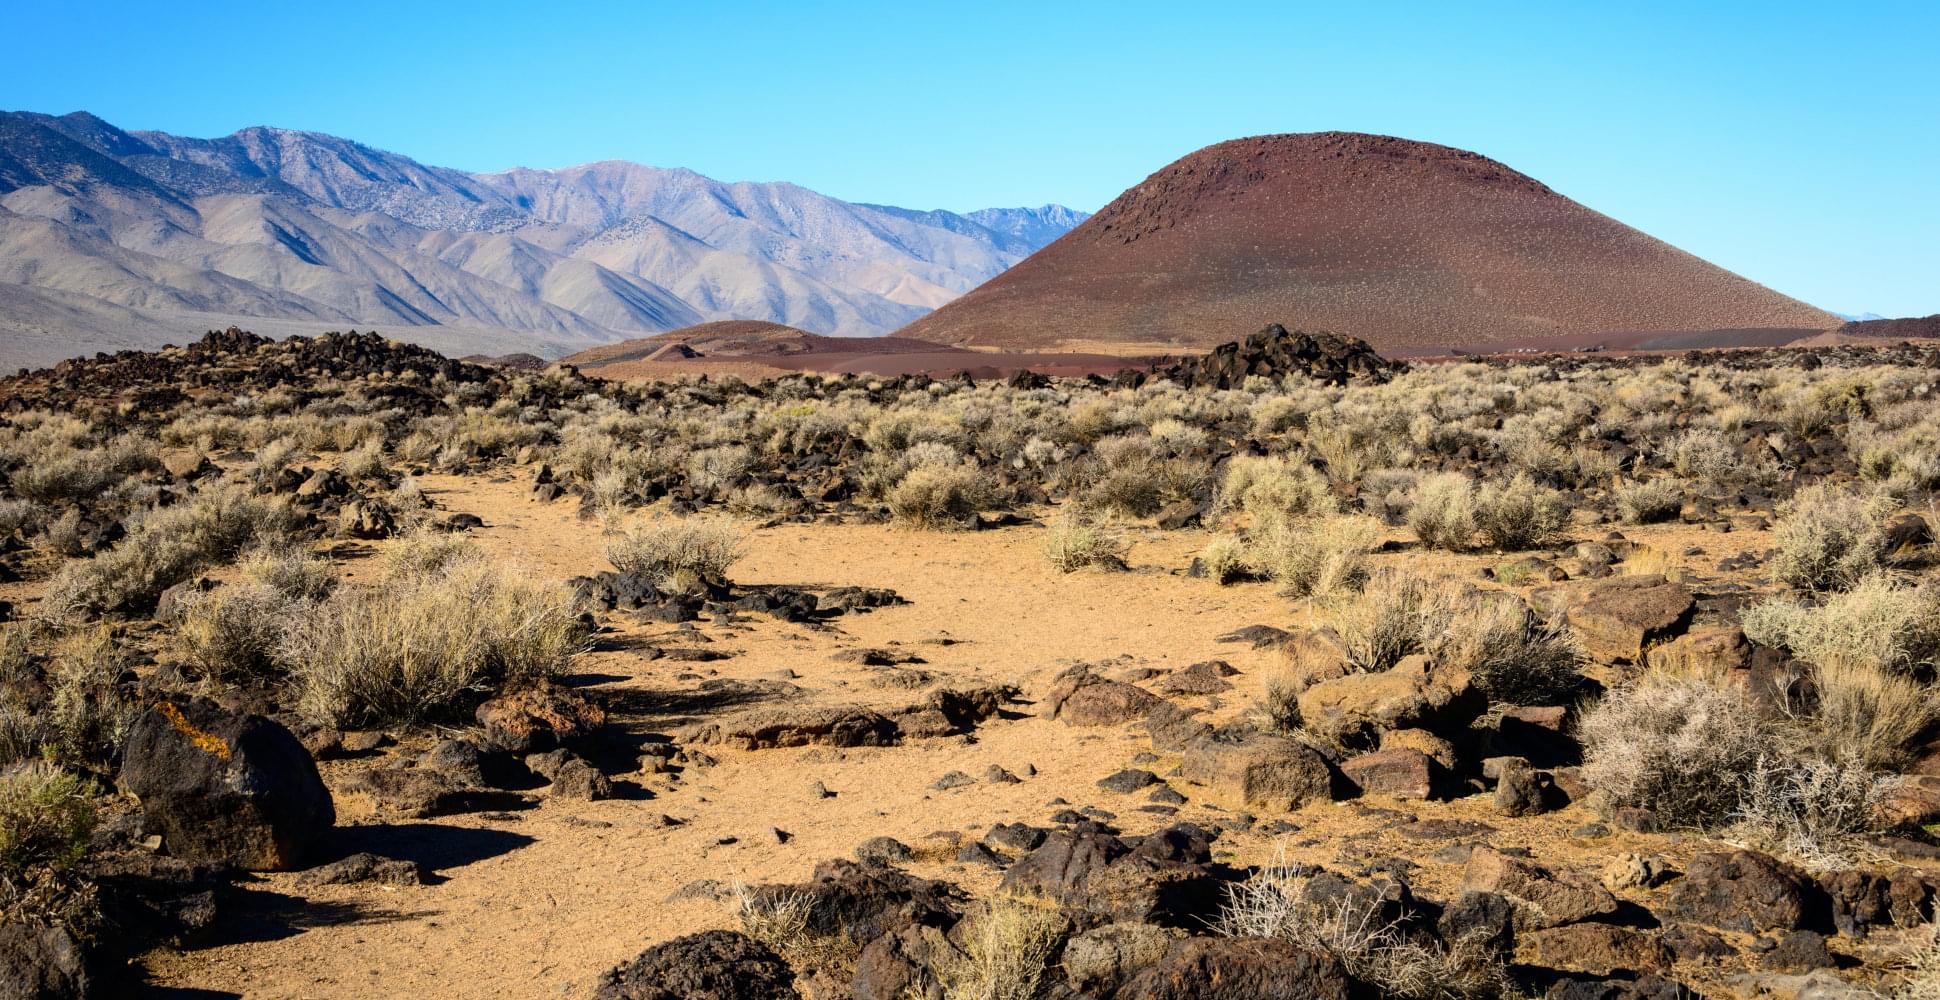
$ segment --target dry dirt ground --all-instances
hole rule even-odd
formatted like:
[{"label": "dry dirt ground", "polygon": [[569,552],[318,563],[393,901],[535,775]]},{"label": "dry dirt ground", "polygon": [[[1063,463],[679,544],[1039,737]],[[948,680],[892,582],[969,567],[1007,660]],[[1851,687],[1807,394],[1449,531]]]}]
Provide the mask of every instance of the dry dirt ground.
[{"label": "dry dirt ground", "polygon": [[[958,863],[950,833],[972,840],[999,821],[1045,822],[1056,808],[1098,806],[1134,835],[1179,819],[1207,822],[1233,816],[1191,786],[1173,783],[1191,799],[1175,817],[1142,810],[1145,794],[1117,795],[1093,784],[1125,766],[1168,772],[1176,760],[1139,758],[1149,747],[1139,727],[1080,728],[1036,717],[1027,703],[966,737],[920,740],[885,749],[794,748],[753,751],[706,747],[720,762],[673,781],[647,774],[628,775],[616,800],[546,801],[526,811],[385,824],[359,797],[338,791],[341,847],[415,858],[431,873],[423,887],[298,887],[295,875],[267,875],[246,887],[247,903],[223,922],[249,932],[191,952],[154,951],[145,960],[160,995],[282,998],[584,996],[599,973],[663,939],[735,922],[728,895],[689,887],[804,880],[818,860],[850,854],[864,839],[887,834],[916,848],[915,872],[986,892],[1000,873]],[[1249,710],[1271,653],[1216,638],[1248,624],[1299,625],[1308,613],[1261,583],[1222,587],[1182,572],[1209,536],[1204,531],[1134,532],[1130,572],[1057,574],[1042,558],[1043,527],[1026,526],[974,533],[918,533],[877,525],[814,524],[759,528],[731,573],[738,582],[891,587],[911,602],[808,627],[763,617],[682,627],[634,622],[614,612],[597,648],[576,660],[576,682],[630,693],[615,722],[631,732],[682,736],[693,723],[763,706],[710,704],[697,685],[710,677],[777,682],[774,703],[899,705],[918,700],[922,691],[876,684],[883,670],[836,660],[843,649],[874,647],[917,653],[941,684],[1017,683],[1031,699],[1068,663],[1107,661],[1114,677],[1139,667],[1170,669],[1217,657],[1238,669],[1232,692],[1191,701],[1219,721]],[[1445,802],[1360,801],[1317,805],[1220,838],[1215,849],[1244,865],[1286,856],[1344,869],[1395,854],[1417,861],[1416,892],[1439,899],[1453,894],[1463,869],[1448,840],[1412,839],[1396,829],[1413,817],[1469,819],[1496,827],[1458,841],[1530,848],[1539,862],[1594,867],[1621,851],[1644,850],[1678,861],[1706,845],[1693,839],[1619,833],[1588,842],[1570,833],[1593,818],[1580,807],[1506,823],[1492,816],[1486,794]],[[602,528],[567,505],[532,502],[522,481],[432,477],[426,484],[442,508],[481,515],[480,543],[543,578],[564,578],[604,569]],[[1631,533],[1706,575],[1722,556],[1768,546],[1760,531],[1719,535],[1668,525]],[[1394,552],[1376,560],[1471,575],[1491,558]],[[732,653],[711,663],[645,657],[636,648],[651,645]],[[367,760],[325,763],[326,780],[339,789]],[[930,785],[951,770],[978,777],[976,784],[941,792]],[[1025,777],[1015,785],[983,780],[992,763]],[[1600,537],[1607,528],[1579,528],[1577,538]]]}]

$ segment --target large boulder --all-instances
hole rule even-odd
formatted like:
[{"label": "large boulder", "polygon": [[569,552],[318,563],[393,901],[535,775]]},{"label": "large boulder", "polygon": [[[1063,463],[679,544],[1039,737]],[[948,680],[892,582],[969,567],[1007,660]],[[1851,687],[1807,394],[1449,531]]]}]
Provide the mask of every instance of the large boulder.
[{"label": "large boulder", "polygon": [[489,749],[517,753],[544,751],[576,743],[591,734],[607,721],[604,710],[581,695],[547,679],[515,685],[481,704],[474,714],[482,730],[481,742]]},{"label": "large boulder", "polygon": [[1517,931],[1545,929],[1615,915],[1619,901],[1591,874],[1573,871],[1552,871],[1485,846],[1477,846],[1471,853],[1461,888],[1469,892],[1492,893],[1508,900],[1514,908],[1514,926]]},{"label": "large boulder", "polygon": [[88,956],[81,942],[64,929],[21,922],[0,924],[0,1000],[79,1000],[104,995],[90,970]]},{"label": "large boulder", "polygon": [[1215,794],[1242,805],[1285,812],[1331,798],[1334,779],[1330,765],[1316,750],[1298,741],[1248,729],[1218,731],[1198,738],[1185,749],[1179,769],[1181,779],[1209,787]]},{"label": "large boulder", "polygon": [[1304,949],[1280,939],[1196,937],[1174,943],[1161,960],[1144,968],[1114,995],[1121,1000],[1202,1000],[1213,997],[1228,1000],[1340,1000],[1356,995],[1352,980],[1338,959],[1319,951]]},{"label": "large boulder", "polygon": [[1178,824],[1130,842],[1097,830],[1055,833],[1012,865],[998,886],[1001,893],[1032,897],[1056,904],[1084,924],[1111,921],[1183,927],[1200,927],[1217,915],[1227,871],[1212,864],[1207,835],[1189,824]]},{"label": "large boulder", "polygon": [[1133,685],[1108,679],[1093,673],[1088,666],[1081,664],[1067,669],[1058,676],[1043,702],[1042,715],[1048,719],[1057,719],[1074,726],[1100,726],[1119,725],[1145,718],[1162,700],[1156,696]]},{"label": "large boulder", "polygon": [[1518,955],[1527,964],[1564,971],[1608,975],[1617,971],[1650,972],[1663,970],[1672,963],[1672,955],[1654,934],[1602,923],[1583,923],[1531,931],[1518,939]]},{"label": "large boulder", "polygon": [[1434,762],[1422,751],[1408,747],[1394,747],[1355,756],[1340,765],[1343,776],[1365,795],[1382,795],[1400,799],[1425,800],[1430,798],[1434,789]]},{"label": "large boulder", "polygon": [[1427,656],[1408,656],[1389,670],[1370,673],[1353,673],[1313,684],[1297,696],[1302,725],[1347,745],[1374,746],[1381,732],[1398,729],[1422,729],[1441,734],[1460,732],[1487,707],[1487,699],[1474,685],[1471,673],[1448,667]]},{"label": "large boulder", "polygon": [[596,984],[593,1000],[798,1000],[793,971],[781,957],[751,937],[734,931],[714,930],[677,938],[648,949],[633,961],[604,973]]},{"label": "large boulder", "polygon": [[1573,629],[1586,655],[1597,662],[1635,664],[1643,661],[1649,646],[1678,632],[1696,605],[1693,596],[1683,585],[1658,575],[1612,576],[1571,592],[1567,599],[1566,621]]},{"label": "large boulder", "polygon": [[333,801],[306,749],[285,727],[260,716],[231,712],[204,699],[159,702],[136,718],[126,737],[118,785],[139,800],[149,823],[162,834],[168,852],[182,858],[223,862],[248,870],[277,871],[300,867],[307,850],[335,824]]},{"label": "large boulder", "polygon": [[1803,929],[1812,918],[1817,888],[1802,874],[1768,856],[1752,851],[1739,850],[1728,852],[1702,852],[1691,859],[1684,877],[1673,886],[1667,910],[1681,919],[1722,929],[1752,932]]}]

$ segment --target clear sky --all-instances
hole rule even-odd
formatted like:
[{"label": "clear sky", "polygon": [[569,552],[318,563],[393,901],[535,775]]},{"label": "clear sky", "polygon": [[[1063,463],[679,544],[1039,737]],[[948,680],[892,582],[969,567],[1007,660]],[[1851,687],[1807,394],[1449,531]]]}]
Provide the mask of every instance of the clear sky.
[{"label": "clear sky", "polygon": [[209,137],[258,123],[334,133],[440,165],[485,170],[618,158],[694,169],[724,180],[789,180],[845,199],[956,209],[1058,202],[1091,210],[1174,158],[1212,142],[1249,134],[1334,129],[1385,133],[1468,148],[1493,157],[1596,209],[1775,288],[1833,310],[1909,316],[1940,309],[1940,3],[1296,3],[648,3],[465,3],[103,2],[14,4],[4,17],[7,58],[0,61],[0,107],[58,113],[85,108],[118,125]]}]

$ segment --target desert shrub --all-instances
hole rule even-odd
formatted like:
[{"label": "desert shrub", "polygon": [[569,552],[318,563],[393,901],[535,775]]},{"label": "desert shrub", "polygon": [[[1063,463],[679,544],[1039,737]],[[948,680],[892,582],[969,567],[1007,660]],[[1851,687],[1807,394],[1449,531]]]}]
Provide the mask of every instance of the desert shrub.
[{"label": "desert shrub", "polygon": [[1773,532],[1777,553],[1771,561],[1775,580],[1801,590],[1843,590],[1884,564],[1888,556],[1886,523],[1899,504],[1889,496],[1878,492],[1849,492],[1826,482],[1801,490],[1788,502],[1780,506]]},{"label": "desert shrub", "polygon": [[964,529],[973,525],[978,515],[993,499],[993,491],[982,473],[971,466],[924,465],[911,470],[888,494],[887,501],[891,513],[897,522],[907,527],[932,530]]},{"label": "desert shrub", "polygon": [[1890,996],[1894,1000],[1940,1000],[1940,919],[1935,919],[1917,932],[1905,960],[1905,970]]},{"label": "desert shrub", "polygon": [[1302,728],[1303,717],[1298,704],[1299,695],[1309,686],[1312,680],[1297,669],[1291,661],[1283,657],[1277,659],[1262,672],[1262,695],[1258,708],[1268,727],[1280,733],[1291,734],[1298,732]]},{"label": "desert shrub", "polygon": [[961,953],[943,961],[934,969],[946,1000],[1036,1000],[1051,975],[1053,958],[1069,927],[1066,919],[1056,910],[1001,895],[984,902],[965,917],[964,931],[960,932]]},{"label": "desert shrub", "polygon": [[1366,557],[1379,546],[1379,524],[1368,517],[1343,515],[1310,520],[1273,519],[1254,530],[1250,559],[1254,572],[1273,579],[1287,596],[1334,599],[1359,586],[1366,576]]},{"label": "desert shrub", "polygon": [[1459,473],[1440,473],[1424,477],[1416,484],[1408,515],[1408,524],[1424,546],[1459,552],[1469,547],[1477,526],[1475,484],[1467,477]]},{"label": "desert shrub", "polygon": [[1337,512],[1338,504],[1327,478],[1310,466],[1280,457],[1265,457],[1241,455],[1230,460],[1216,494],[1216,508],[1222,512],[1243,512],[1257,519],[1319,516]]},{"label": "desert shrub", "polygon": [[287,507],[236,489],[221,489],[200,493],[191,502],[155,509],[136,519],[121,543],[89,560],[66,563],[52,578],[42,604],[42,614],[58,619],[150,610],[163,591],[212,566],[227,562],[251,543],[275,544],[288,536],[294,522]]},{"label": "desert shrub", "polygon": [[635,522],[607,547],[606,556],[620,572],[642,574],[664,593],[686,593],[709,586],[725,586],[727,568],[741,557],[747,533],[730,521],[709,519],[673,520]]},{"label": "desert shrub", "polygon": [[52,690],[49,707],[42,721],[39,752],[45,757],[79,767],[107,771],[115,757],[138,709],[118,686],[127,661],[111,629],[104,624],[73,630],[54,641],[46,676]]},{"label": "desert shrub", "polygon": [[305,604],[290,619],[281,650],[305,715],[333,725],[357,726],[428,721],[460,714],[469,698],[480,697],[511,681],[553,675],[578,648],[583,634],[570,589],[532,582],[515,569],[476,555],[454,559],[432,571],[398,574],[379,585],[341,586],[323,601]]},{"label": "desert shrub", "polygon": [[845,934],[828,930],[818,922],[813,899],[800,892],[752,891],[742,884],[735,887],[736,914],[745,933],[787,960],[792,967],[809,969],[853,962],[857,949]]},{"label": "desert shrub", "polygon": [[1508,482],[1486,484],[1476,494],[1474,505],[1475,524],[1489,544],[1500,550],[1513,551],[1535,548],[1551,540],[1568,522],[1568,507],[1557,492],[1538,485],[1525,474],[1519,474]]},{"label": "desert shrub", "polygon": [[1933,688],[1907,676],[1864,661],[1829,659],[1816,663],[1812,673],[1816,698],[1805,738],[1829,759],[1844,764],[1876,770],[1894,770],[1907,763],[1914,740],[1934,722],[1940,710]]},{"label": "desert shrub", "polygon": [[37,532],[46,519],[47,511],[41,504],[27,499],[0,500],[0,536],[19,535],[30,535]]},{"label": "desert shrub", "polygon": [[1930,583],[1907,587],[1883,571],[1874,571],[1861,578],[1848,592],[1829,594],[1815,607],[1782,596],[1763,599],[1742,612],[1742,627],[1749,638],[1764,645],[1784,648],[1813,663],[1854,662],[1903,671],[1934,663],[1940,656],[1940,587]]},{"label": "desert shrub", "polygon": [[287,468],[293,464],[297,456],[296,442],[288,438],[280,438],[266,444],[257,450],[246,473],[252,482],[259,486],[269,485]]},{"label": "desert shrub", "polygon": [[77,868],[88,853],[89,839],[95,825],[94,790],[90,782],[48,764],[27,764],[0,773],[0,924],[54,924],[84,935],[98,919],[93,889]]},{"label": "desert shrub", "polygon": [[1584,757],[1582,779],[1594,789],[1605,792],[1618,804],[1653,810],[1661,823],[1676,827],[1712,827],[1730,818],[1741,806],[1747,776],[1760,759],[1776,756],[1775,736],[1759,707],[1742,688],[1725,679],[1704,675],[1650,671],[1628,685],[1616,687],[1584,713],[1578,729]]},{"label": "desert shrub", "polygon": [[1679,477],[1698,480],[1713,487],[1727,483],[1739,475],[1746,461],[1742,454],[1720,431],[1698,428],[1684,431],[1669,440],[1661,450],[1663,458]]},{"label": "desert shrub", "polygon": [[1433,635],[1448,619],[1443,609],[1448,586],[1410,574],[1386,571],[1370,577],[1359,598],[1335,610],[1328,618],[1339,634],[1350,664],[1360,672],[1381,672],[1392,668],[1404,657],[1422,651],[1423,635]]},{"label": "desert shrub", "polygon": [[246,554],[238,563],[244,579],[270,588],[289,599],[320,599],[326,596],[336,582],[334,569],[330,561],[306,551],[279,551],[267,549],[257,549]]},{"label": "desert shrub", "polygon": [[434,575],[461,561],[478,557],[477,543],[465,535],[423,529],[399,535],[383,556],[385,575],[389,579]]},{"label": "desert shrub", "polygon": [[386,476],[387,468],[384,458],[384,442],[382,436],[375,436],[367,439],[342,455],[339,464],[340,473],[352,481],[382,478]]},{"label": "desert shrub", "polygon": [[1127,566],[1124,556],[1129,546],[1120,534],[1084,511],[1067,510],[1047,532],[1044,554],[1052,566],[1061,572],[1068,573],[1088,567],[1110,570],[1125,570]]},{"label": "desert shrub", "polygon": [[1493,701],[1519,705],[1551,705],[1570,701],[1583,683],[1578,671],[1583,657],[1572,633],[1559,622],[1546,621],[1533,614],[1519,598],[1472,592],[1460,600],[1460,610],[1447,617],[1448,626],[1441,635],[1424,637],[1446,663],[1472,671],[1478,687]]},{"label": "desert shrub", "polygon": [[1384,895],[1376,891],[1312,892],[1309,874],[1279,863],[1259,872],[1244,882],[1227,884],[1227,898],[1214,929],[1227,936],[1274,938],[1336,957],[1354,979],[1373,985],[1382,996],[1427,1000],[1466,1000],[1514,995],[1514,987],[1501,960],[1480,939],[1470,938],[1446,944],[1422,933],[1410,933],[1401,921],[1384,917]]},{"label": "desert shrub", "polygon": [[1852,868],[1855,838],[1878,830],[1878,808],[1899,780],[1881,777],[1862,767],[1852,767],[1809,757],[1761,757],[1747,774],[1740,804],[1733,815],[1732,836],[1757,848],[1779,853],[1819,871]]},{"label": "desert shrub", "polygon": [[1226,585],[1255,577],[1246,542],[1237,535],[1223,535],[1213,539],[1201,550],[1198,559],[1206,577],[1221,585]]},{"label": "desert shrub", "polygon": [[704,494],[714,494],[734,485],[752,468],[752,453],[746,446],[730,445],[695,452],[689,456],[687,468],[688,481],[696,490]]},{"label": "desert shrub", "polygon": [[724,501],[724,505],[729,512],[741,517],[762,517],[785,513],[795,508],[795,504],[776,487],[765,483],[754,483],[731,490]]},{"label": "desert shrub", "polygon": [[269,585],[256,582],[238,582],[184,598],[174,616],[171,644],[177,655],[203,678],[224,686],[275,677],[286,621],[295,611],[295,599]]},{"label": "desert shrub", "polygon": [[1670,520],[1679,516],[1684,500],[1684,490],[1678,482],[1666,478],[1633,482],[1619,487],[1615,492],[1615,499],[1620,515],[1626,524],[1651,524]]}]

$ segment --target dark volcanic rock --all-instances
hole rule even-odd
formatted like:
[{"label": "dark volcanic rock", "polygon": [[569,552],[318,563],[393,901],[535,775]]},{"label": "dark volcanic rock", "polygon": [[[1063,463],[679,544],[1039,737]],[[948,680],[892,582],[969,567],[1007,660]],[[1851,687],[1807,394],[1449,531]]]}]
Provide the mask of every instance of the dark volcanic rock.
[{"label": "dark volcanic rock", "polygon": [[794,973],[782,958],[749,936],[733,931],[715,930],[678,938],[648,949],[630,963],[604,973],[596,984],[593,1000],[795,1000]]},{"label": "dark volcanic rock", "polygon": [[1338,960],[1321,952],[1304,950],[1279,939],[1196,937],[1174,943],[1162,959],[1138,972],[1116,995],[1121,1000],[1202,1000],[1216,996],[1223,1000],[1342,1000],[1355,995],[1348,974]]},{"label": "dark volcanic rock", "polygon": [[1188,387],[1235,388],[1253,374],[1275,379],[1297,374],[1335,386],[1355,382],[1383,383],[1408,367],[1404,363],[1383,359],[1365,340],[1328,333],[1291,332],[1276,322],[1241,341],[1220,345],[1199,358],[1182,361],[1156,373]]},{"label": "dark volcanic rock", "polygon": [[163,834],[165,847],[178,857],[226,862],[250,870],[287,870],[299,866],[305,852],[336,821],[333,803],[308,752],[286,728],[260,716],[232,713],[202,699],[158,703],[136,719],[124,743],[124,762],[116,781],[139,800],[151,824]]}]

